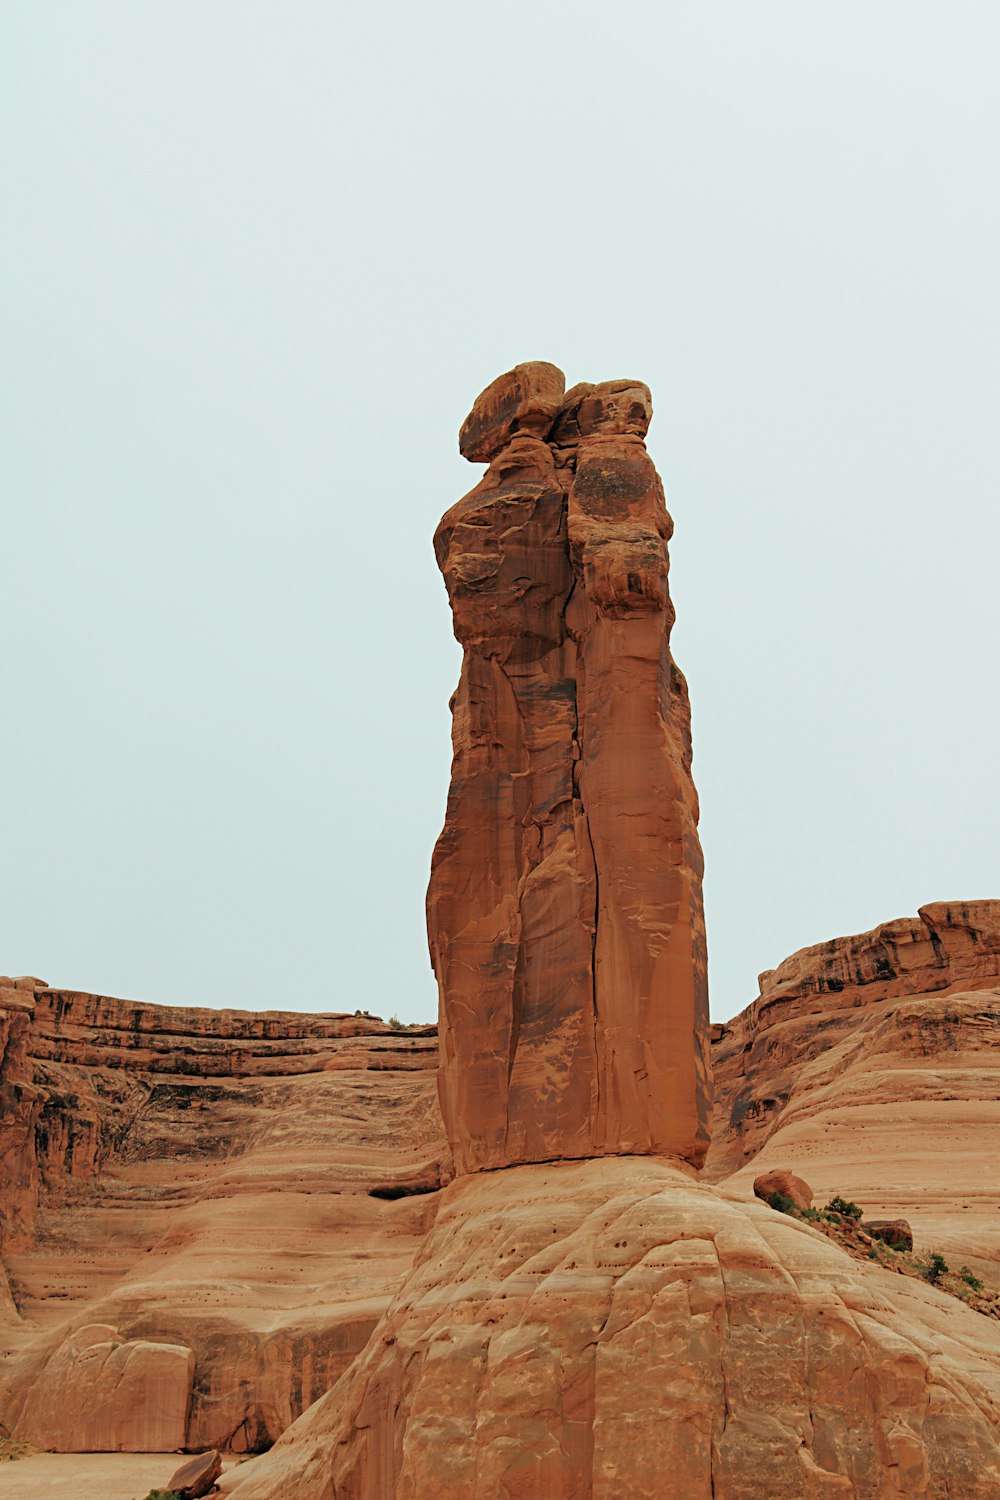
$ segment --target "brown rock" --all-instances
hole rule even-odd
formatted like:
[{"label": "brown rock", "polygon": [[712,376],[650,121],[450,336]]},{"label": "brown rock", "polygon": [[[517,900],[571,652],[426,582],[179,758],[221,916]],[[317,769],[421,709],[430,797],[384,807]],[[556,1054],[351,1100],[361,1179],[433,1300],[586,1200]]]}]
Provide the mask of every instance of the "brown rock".
[{"label": "brown rock", "polygon": [[135,1340],[120,1341],[117,1329],[103,1324],[81,1328],[55,1351],[26,1397],[23,1413],[13,1430],[13,1438],[56,1452],[165,1452],[184,1445],[195,1362],[194,1351],[184,1346]]},{"label": "brown rock", "polygon": [[[552,449],[536,437],[517,437],[496,457],[481,483],[443,517],[434,541],[465,657],[453,708],[454,765],[445,827],[435,851],[428,900],[429,937],[441,999],[441,1098],[446,1128],[461,1172],[529,1161],[648,1151],[699,1162],[708,1143],[707,1004],[697,800],[690,774],[690,716],[685,682],[668,653],[673,613],[667,589],[669,521],[658,476],[639,436],[626,432],[646,389],[627,381],[596,387],[573,454],[557,468]],[[479,399],[491,407],[511,372]]]},{"label": "brown rock", "polygon": [[361,1349],[415,1256],[451,1168],[436,1093],[437,1036],[434,1027],[395,1031],[374,1018],[275,1011],[263,1014],[150,1005],[54,989],[33,981],[0,984],[9,1042],[0,1067],[16,1112],[0,1136],[0,1211],[16,1207],[2,1259],[25,1315],[19,1318],[0,1271],[0,1422],[11,1428],[44,1397],[46,1369],[62,1345],[95,1322],[118,1329],[118,1341],[186,1346],[196,1353],[198,1372],[184,1434],[173,1446],[254,1451],[267,1446],[336,1379]]},{"label": "brown rock", "polygon": [[212,1449],[189,1459],[176,1470],[166,1487],[167,1491],[176,1493],[180,1500],[199,1500],[209,1493],[222,1473],[222,1460],[218,1450]]},{"label": "brown rock", "polygon": [[782,1169],[773,1169],[755,1178],[753,1185],[754,1195],[766,1202],[773,1195],[778,1194],[788,1199],[800,1210],[813,1208],[813,1194],[808,1184],[792,1172]]},{"label": "brown rock", "polygon": [[749,1193],[755,1176],[793,1160],[812,1186],[820,1204],[836,1194],[862,1202],[871,1218],[907,1220],[919,1246],[942,1250],[951,1264],[970,1265],[991,1287],[1000,1283],[1000,1203],[995,1190],[996,1143],[1000,1135],[1000,901],[927,905],[918,920],[887,923],[871,932],[802,950],[761,978],[761,996],[722,1029],[712,1047],[717,1110],[706,1174]]},{"label": "brown rock", "polygon": [[644,1157],[521,1167],[460,1178],[450,1186],[421,1259],[372,1340],[344,1380],[295,1425],[232,1491],[239,1500],[467,1500],[472,1495],[530,1500],[708,1500],[712,1495],[730,1500],[881,1500],[889,1495],[962,1495],[963,1500],[994,1500],[1000,1480],[996,1402],[1000,1394],[996,1324],[934,1289],[851,1259],[810,1227],[755,1202],[730,1202],[677,1167]]},{"label": "brown rock", "polygon": [[861,1227],[872,1239],[876,1239],[899,1251],[913,1251],[913,1236],[910,1224],[904,1219],[893,1220],[861,1220]]},{"label": "brown rock", "polygon": [[[0,1254],[30,1242],[34,1227],[39,1197],[39,1170],[35,1143],[36,1131],[45,1096],[34,1086],[30,1046],[36,980],[0,978]],[[6,1277],[0,1273],[0,1283],[6,1285]]]},{"label": "brown rock", "polygon": [[582,437],[598,434],[611,435],[632,435],[645,438],[652,416],[652,404],[650,390],[643,382],[620,380],[593,385],[586,383],[577,385],[567,392],[550,435],[551,442],[560,446],[575,444]]},{"label": "brown rock", "polygon": [[499,377],[479,396],[461,428],[459,446],[461,454],[470,461],[488,462],[495,458],[516,434],[546,438],[561,405],[565,386],[564,376],[558,368],[544,362],[527,362]]}]

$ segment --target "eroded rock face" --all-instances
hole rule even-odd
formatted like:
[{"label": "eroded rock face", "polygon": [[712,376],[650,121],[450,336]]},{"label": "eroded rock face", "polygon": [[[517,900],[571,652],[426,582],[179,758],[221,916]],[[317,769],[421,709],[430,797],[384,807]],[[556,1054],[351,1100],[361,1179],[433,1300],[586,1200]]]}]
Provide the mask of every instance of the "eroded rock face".
[{"label": "eroded rock face", "polygon": [[118,1328],[95,1324],[78,1329],[54,1352],[27,1395],[24,1409],[13,1436],[43,1449],[59,1452],[169,1452],[184,1445],[195,1363],[195,1352],[185,1346],[138,1340],[121,1340]]},{"label": "eroded rock face", "polygon": [[756,1197],[766,1202],[774,1195],[779,1195],[788,1199],[797,1209],[804,1210],[813,1208],[813,1197],[812,1190],[806,1182],[795,1174],[783,1169],[774,1169],[757,1177],[753,1183],[753,1191]]},{"label": "eroded rock face", "polygon": [[1000,1277],[1000,1204],[996,1192],[995,1159],[1000,1130],[1000,901],[936,903],[922,908],[919,916],[803,950],[761,976],[761,995],[734,1020],[714,1029],[715,1123],[706,1173],[749,1192],[754,1177],[768,1169],[791,1167],[809,1180],[821,1204],[837,1193],[857,1202],[869,1216],[910,1221],[918,1253],[941,1249],[955,1266],[967,1263],[993,1287]]},{"label": "eroded rock face", "polygon": [[697,800],[691,776],[690,714],[685,683],[668,651],[673,614],[667,585],[669,522],[660,481],[642,440],[651,414],[648,388],[629,380],[575,388],[557,411],[550,398],[550,366],[522,366],[483,392],[463,428],[463,453],[493,460],[483,480],[442,518],[434,540],[465,658],[453,708],[454,761],[445,827],[435,851],[428,900],[430,946],[441,998],[441,1102],[457,1168],[463,1172],[534,1161],[649,1151],[699,1163],[708,1141],[707,991]]},{"label": "eroded rock face", "polygon": [[435,1029],[397,1031],[367,1016],[229,1012],[149,1005],[45,987],[38,981],[0,985],[0,1095],[6,1112],[0,1138],[0,1214],[6,1213],[2,1259],[20,1303],[20,1317],[0,1272],[0,1420],[10,1429],[42,1402],[60,1349],[89,1324],[114,1326],[120,1344],[178,1345],[193,1349],[197,1370],[183,1441],[186,1447],[223,1447],[241,1453],[264,1448],[333,1383],[360,1350],[413,1259],[451,1169],[436,1096]]},{"label": "eroded rock face", "polygon": [[464,1500],[510,1496],[525,1500],[761,1500],[882,1500],[891,1495],[993,1497],[1000,1482],[1000,1452],[995,1416],[1000,1390],[995,1324],[939,1292],[854,1261],[806,1226],[760,1204],[730,1202],[679,1168],[642,1157],[518,1168],[460,1179],[450,1186],[423,1254],[376,1334],[345,1379],[234,1487],[239,1500]]}]

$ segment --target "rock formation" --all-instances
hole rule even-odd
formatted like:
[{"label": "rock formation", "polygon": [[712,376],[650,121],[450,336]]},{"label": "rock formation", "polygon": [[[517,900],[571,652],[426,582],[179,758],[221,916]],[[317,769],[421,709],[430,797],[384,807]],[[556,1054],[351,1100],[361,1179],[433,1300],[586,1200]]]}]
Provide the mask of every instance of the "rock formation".
[{"label": "rock formation", "polygon": [[[9,1272],[21,1309],[0,1296],[0,1422],[36,1444],[68,1451],[148,1443],[137,1428],[123,1428],[121,1406],[86,1392],[86,1410],[58,1395],[84,1329],[99,1323],[118,1330],[105,1338],[108,1380],[128,1354],[130,1380],[167,1344],[193,1351],[195,1366],[184,1395],[181,1424],[159,1448],[220,1446],[240,1453],[264,1448],[333,1383],[364,1344],[422,1242],[438,1187],[452,1175],[435,1089],[436,1039],[433,1027],[398,1032],[366,1016],[218,1011],[156,1006],[46,988],[37,980],[0,983],[0,1192],[1,1264]],[[88,1371],[98,1354],[88,1345]]]},{"label": "rock formation", "polygon": [[704,936],[686,688],[669,655],[668,516],[643,440],[651,413],[647,388],[629,380],[564,390],[556,368],[532,363],[501,377],[479,398],[462,429],[461,450],[489,472],[443,519],[435,540],[465,658],[454,706],[454,774],[428,895],[429,936],[441,994],[439,1098],[459,1174],[455,1179],[433,1091],[432,1032],[400,1035],[363,1017],[184,1011],[48,990],[37,981],[0,982],[1,1250],[23,1318],[0,1278],[0,1422],[61,1448],[164,1444],[249,1450],[276,1445],[221,1480],[238,1500],[788,1500],[993,1500],[1000,1491],[1000,1325],[941,1288],[848,1254],[837,1240],[753,1198],[753,1183],[803,1200],[840,1191],[925,1233],[929,1219],[899,1189],[916,1163],[942,1193],[992,1194],[1000,1055],[1000,902],[941,905],[872,933],[803,951],[763,978],[759,1001],[714,1035],[720,1098],[706,1184],[697,1174],[709,1135]]},{"label": "rock formation", "polygon": [[758,1203],[730,1202],[674,1165],[637,1157],[514,1169],[458,1179],[444,1194],[441,1211],[406,1287],[347,1376],[234,1485],[236,1500],[508,1500],[884,1500],[896,1496],[993,1500],[1000,1484],[996,1423],[1000,1388],[998,1325],[933,1289],[853,1261],[811,1229]]},{"label": "rock formation", "polygon": [[690,715],[685,681],[671,659],[667,544],[672,528],[659,478],[644,445],[652,407],[647,387],[628,380],[576,387],[564,397],[562,374],[549,364],[519,365],[480,395],[462,429],[461,451],[490,465],[482,481],[443,517],[434,540],[465,658],[453,708],[454,763],[445,826],[435,852],[428,898],[429,940],[441,998],[440,1101],[459,1171],[616,1153],[654,1152],[700,1163],[708,1143],[707,998],[697,801],[691,777]]},{"label": "rock formation", "polygon": [[106,1325],[86,1326],[71,1334],[52,1356],[26,1399],[27,1416],[19,1425],[18,1437],[40,1448],[61,1452],[119,1451],[130,1452],[165,1452],[179,1448],[185,1443],[196,1356],[189,1347],[162,1342],[120,1339],[119,1329]]},{"label": "rock formation", "polygon": [[909,1221],[918,1251],[942,1250],[957,1266],[965,1262],[993,1285],[1000,1270],[1000,1200],[996,1194],[995,1164],[1000,1128],[1000,901],[936,903],[922,908],[918,918],[894,921],[862,934],[803,949],[760,977],[760,996],[735,1020],[712,1029],[717,1112],[706,1174],[749,1193],[753,1177],[772,1167],[791,1167],[810,1181],[820,1204],[837,1192],[858,1202],[868,1215]]},{"label": "rock formation", "polygon": [[431,949],[441,996],[441,1102],[460,1176],[443,1191],[426,1243],[365,1349],[328,1394],[234,1482],[237,1500],[690,1500],[880,1500],[896,1494],[986,1500],[1000,1488],[1000,1350],[995,1323],[930,1287],[857,1261],[804,1223],[698,1182],[707,1100],[704,958],[686,692],[670,658],[663,496],[642,444],[649,413],[648,391],[630,381],[574,388],[554,413],[561,380],[551,366],[519,366],[481,396],[461,431],[463,452],[491,463],[484,481],[445,516],[435,539],[465,657],[454,709],[455,758],[445,829],[436,851],[428,903]]}]

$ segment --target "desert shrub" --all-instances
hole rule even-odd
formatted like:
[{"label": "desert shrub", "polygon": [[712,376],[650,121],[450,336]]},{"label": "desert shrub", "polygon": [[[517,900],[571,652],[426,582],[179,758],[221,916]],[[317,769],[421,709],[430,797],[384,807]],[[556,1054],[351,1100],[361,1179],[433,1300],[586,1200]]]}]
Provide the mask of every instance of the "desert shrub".
[{"label": "desert shrub", "polygon": [[949,1268],[943,1256],[938,1252],[932,1252],[930,1259],[925,1268],[923,1273],[926,1279],[933,1284],[937,1282],[944,1273],[948,1272]]},{"label": "desert shrub", "polygon": [[854,1201],[846,1200],[840,1195],[836,1194],[830,1200],[826,1206],[826,1212],[859,1221],[862,1215],[862,1210]]},{"label": "desert shrub", "polygon": [[11,1461],[16,1461],[28,1456],[34,1451],[27,1442],[14,1439],[8,1436],[0,1434],[0,1462]]},{"label": "desert shrub", "polygon": [[980,1293],[983,1288],[983,1281],[967,1266],[963,1266],[960,1270],[959,1274],[963,1282],[975,1291]]},{"label": "desert shrub", "polygon": [[795,1206],[792,1200],[785,1195],[779,1192],[768,1193],[767,1200],[766,1200],[771,1207],[780,1213],[791,1214],[795,1212]]},{"label": "desert shrub", "polygon": [[880,1259],[879,1249],[876,1244],[873,1243],[868,1249],[867,1254],[869,1259],[876,1261]]},{"label": "desert shrub", "polygon": [[814,1208],[810,1207],[806,1207],[799,1210],[800,1217],[806,1220],[816,1222],[822,1221],[824,1216],[821,1212]]},{"label": "desert shrub", "polygon": [[152,1489],[145,1498],[145,1500],[180,1500],[178,1492],[171,1490],[169,1491],[157,1489]]},{"label": "desert shrub", "polygon": [[396,1015],[391,1015],[387,1024],[394,1030],[398,1030],[403,1029],[403,1024]]}]

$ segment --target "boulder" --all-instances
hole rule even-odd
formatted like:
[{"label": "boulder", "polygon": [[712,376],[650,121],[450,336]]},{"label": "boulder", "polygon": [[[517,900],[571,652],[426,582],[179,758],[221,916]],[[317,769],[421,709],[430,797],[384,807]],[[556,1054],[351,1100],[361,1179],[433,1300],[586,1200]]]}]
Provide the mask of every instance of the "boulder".
[{"label": "boulder", "polygon": [[872,1238],[880,1241],[899,1251],[913,1251],[913,1234],[908,1220],[901,1219],[885,1219],[862,1220],[860,1227]]},{"label": "boulder", "polygon": [[460,431],[459,445],[461,454],[472,462],[489,462],[501,452],[515,435],[522,434],[546,438],[560,408],[565,388],[565,377],[555,365],[534,361],[521,364],[496,379],[478,397]]},{"label": "boulder", "polygon": [[800,1210],[813,1208],[813,1192],[805,1181],[790,1171],[783,1169],[773,1169],[759,1176],[754,1180],[753,1187],[754,1195],[767,1202],[773,1194],[778,1194],[790,1200]]},{"label": "boulder", "polygon": [[173,1492],[178,1496],[178,1500],[200,1500],[212,1489],[222,1472],[221,1456],[218,1450],[212,1449],[208,1451],[190,1458],[176,1470],[166,1487],[168,1492]]}]

